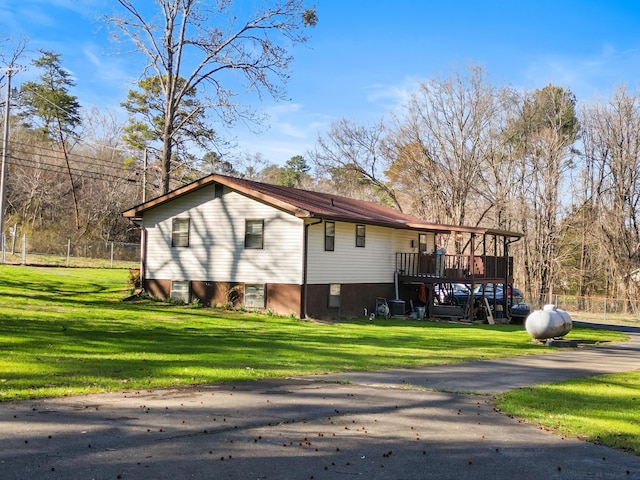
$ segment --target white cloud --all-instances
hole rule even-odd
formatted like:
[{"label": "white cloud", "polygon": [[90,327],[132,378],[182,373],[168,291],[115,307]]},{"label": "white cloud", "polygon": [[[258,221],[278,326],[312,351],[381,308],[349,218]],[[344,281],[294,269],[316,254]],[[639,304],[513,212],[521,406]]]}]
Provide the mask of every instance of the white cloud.
[{"label": "white cloud", "polygon": [[285,122],[277,125],[280,132],[284,135],[291,137],[302,139],[307,138],[308,134],[308,129],[303,125],[294,125],[290,123]]},{"label": "white cloud", "polygon": [[412,78],[408,78],[397,84],[376,84],[372,85],[367,89],[371,92],[366,96],[366,100],[372,103],[378,103],[382,102],[386,104],[396,105],[401,104],[406,102],[411,94],[416,88],[419,82]]},{"label": "white cloud", "polygon": [[638,80],[640,72],[640,51],[634,49],[624,50],[618,50],[610,44],[603,44],[600,50],[588,55],[577,56],[565,55],[540,55],[531,60],[524,73],[525,88],[540,88],[549,83],[569,88],[581,100],[591,99],[594,95],[607,96],[612,92],[616,85],[626,84],[635,90],[638,86]]},{"label": "white cloud", "polygon": [[318,130],[330,124],[328,118],[309,111],[303,104],[297,103],[286,103],[284,104],[276,104],[266,107],[263,111],[268,115],[267,128],[268,128],[264,135],[287,137],[293,140],[308,140],[312,138],[314,141]]},{"label": "white cloud", "polygon": [[95,67],[100,68],[102,67],[102,62],[100,58],[93,52],[91,47],[86,47],[82,50],[84,54],[87,58]]},{"label": "white cloud", "polygon": [[94,68],[91,72],[91,77],[99,78],[101,83],[124,88],[136,77],[131,71],[131,62],[128,62],[126,57],[107,55],[100,53],[100,47],[94,44],[87,44],[83,49],[84,56]]},{"label": "white cloud", "polygon": [[302,104],[298,103],[280,103],[269,107],[264,110],[269,116],[273,118],[277,118],[294,113],[300,112],[304,108]]},{"label": "white cloud", "polygon": [[[374,84],[367,87],[366,101],[370,104],[366,111],[370,117],[368,120],[372,121],[376,121],[382,116],[392,113],[397,113],[408,101],[411,95],[419,85],[420,80],[411,76],[403,79],[397,83],[387,84]],[[376,118],[371,117],[375,114]]]},{"label": "white cloud", "polygon": [[277,164],[283,164],[294,155],[304,155],[314,146],[319,132],[323,132],[328,128],[331,119],[327,116],[310,111],[305,104],[298,103],[278,103],[265,106],[262,110],[269,115],[264,131],[260,134],[252,133],[248,128],[239,126],[231,132],[237,136],[238,154],[248,153],[252,155],[258,153],[262,154],[268,161]]}]

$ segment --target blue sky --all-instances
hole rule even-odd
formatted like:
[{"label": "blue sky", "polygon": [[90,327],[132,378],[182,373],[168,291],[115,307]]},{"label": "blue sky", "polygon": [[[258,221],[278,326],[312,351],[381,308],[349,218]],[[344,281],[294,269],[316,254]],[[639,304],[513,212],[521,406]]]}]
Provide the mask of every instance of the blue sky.
[{"label": "blue sky", "polygon": [[[255,135],[240,126],[231,132],[238,139],[238,153],[262,153],[268,161],[281,164],[294,155],[306,153],[334,119],[348,118],[359,123],[372,123],[399,107],[419,81],[438,76],[442,77],[471,63],[481,65],[489,74],[494,84],[535,90],[551,83],[571,89],[582,103],[609,96],[616,85],[624,84],[637,91],[640,77],[640,0],[538,0],[534,1],[470,0],[316,0],[319,20],[308,43],[295,48],[287,101],[274,102],[268,98],[251,103],[258,111],[269,114],[270,119],[262,134]],[[107,0],[1,0],[0,5],[0,37],[26,35],[31,53],[43,48],[61,53],[63,65],[71,71],[78,84],[73,92],[84,107],[109,107],[116,111],[144,66],[133,57],[113,54],[105,26],[95,16],[111,11],[115,2]],[[14,78],[17,83],[36,78],[37,72],[25,71]]]}]

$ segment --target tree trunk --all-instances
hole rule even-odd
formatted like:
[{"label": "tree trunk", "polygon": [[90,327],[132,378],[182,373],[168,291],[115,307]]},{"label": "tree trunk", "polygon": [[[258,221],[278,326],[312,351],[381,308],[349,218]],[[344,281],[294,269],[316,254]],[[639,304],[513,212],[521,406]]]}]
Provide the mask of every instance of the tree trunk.
[{"label": "tree trunk", "polygon": [[69,159],[64,138],[61,122],[59,117],[56,117],[58,129],[58,134],[60,143],[65,161],[70,182],[74,209],[74,213],[76,228],[78,230],[80,230],[80,226],[79,209],[76,192],[74,181],[70,166]]}]

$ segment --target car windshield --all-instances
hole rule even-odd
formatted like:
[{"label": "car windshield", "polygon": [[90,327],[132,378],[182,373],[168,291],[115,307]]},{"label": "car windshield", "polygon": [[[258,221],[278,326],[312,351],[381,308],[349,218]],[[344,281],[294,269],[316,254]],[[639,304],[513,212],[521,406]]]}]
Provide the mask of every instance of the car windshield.
[{"label": "car windshield", "polygon": [[[477,285],[474,289],[474,294],[482,294],[484,291],[484,295],[493,295],[495,290],[495,295],[498,296],[502,295],[504,290],[504,286],[500,284],[494,286],[493,284],[486,284],[483,289],[483,285]],[[518,296],[522,295],[518,289],[509,287],[507,290],[507,294],[513,293],[513,295]]]},{"label": "car windshield", "polygon": [[[493,284],[488,284],[484,285],[477,285],[474,289],[474,293],[479,294],[483,292],[486,294],[491,293],[493,293],[494,289],[494,288]],[[499,286],[497,291],[501,291],[501,289]]]}]

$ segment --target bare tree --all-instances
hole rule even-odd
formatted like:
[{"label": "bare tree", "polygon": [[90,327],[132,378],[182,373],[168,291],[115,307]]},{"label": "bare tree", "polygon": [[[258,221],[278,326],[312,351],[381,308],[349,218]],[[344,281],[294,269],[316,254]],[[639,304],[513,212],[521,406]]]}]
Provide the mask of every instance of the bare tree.
[{"label": "bare tree", "polygon": [[424,217],[430,217],[435,221],[457,225],[479,221],[493,205],[491,201],[486,201],[487,191],[484,184],[485,169],[488,161],[495,158],[495,139],[500,130],[500,122],[503,117],[499,93],[489,82],[483,70],[476,66],[472,66],[463,73],[457,72],[445,79],[432,79],[421,83],[405,107],[404,115],[397,120],[393,133],[389,135],[389,144],[395,158],[389,172],[390,176],[397,188],[407,192],[413,202],[413,211]]},{"label": "bare tree", "polygon": [[236,170],[241,178],[245,178],[250,180],[261,181],[265,180],[262,175],[263,171],[273,165],[262,155],[264,154],[258,152],[254,154],[246,154],[237,160],[237,166]]},{"label": "bare tree", "polygon": [[[247,108],[237,103],[236,74],[240,74],[244,83],[243,87],[260,95],[265,91],[276,98],[283,98],[282,84],[287,78],[287,69],[292,59],[288,47],[293,43],[306,41],[303,27],[316,25],[317,17],[314,9],[304,7],[303,0],[282,0],[247,15],[243,9],[228,0],[156,0],[156,8],[160,11],[157,17],[147,15],[149,3],[145,1],[117,0],[124,12],[108,18],[120,40],[127,39],[147,58],[145,74],[149,73],[160,82],[163,103],[162,146],[161,156],[163,188],[165,192],[170,189],[174,144],[177,135],[195,117],[213,110],[226,125],[240,118],[256,119]],[[182,103],[195,91],[203,93],[204,101],[187,115],[180,115]]]},{"label": "bare tree", "polygon": [[23,68],[19,63],[25,52],[27,41],[25,37],[15,40],[10,37],[6,38],[0,38],[0,86],[4,86],[9,77],[12,76]]},{"label": "bare tree", "polygon": [[[124,150],[120,149],[121,137],[115,135],[123,128],[115,126],[113,132],[93,130],[98,123],[102,123],[101,129],[109,127],[110,120],[98,118],[98,113],[94,111],[86,117],[88,130],[82,138],[84,143],[77,143],[73,151],[66,154],[40,130],[31,129],[24,125],[14,127],[12,134],[11,161],[9,167],[8,197],[11,208],[10,218],[13,224],[19,224],[22,232],[32,236],[31,247],[45,253],[55,247],[56,243],[65,238],[78,242],[128,240],[128,225],[121,213],[139,193],[139,182]],[[81,207],[79,211],[83,229],[71,228],[71,216],[75,213],[69,208],[68,201],[70,187],[65,178],[69,169],[72,170],[77,200]],[[116,144],[110,144],[108,139],[116,136]]]},{"label": "bare tree", "polygon": [[46,138],[42,133],[20,126],[12,131],[11,154],[11,162],[9,166],[8,201],[12,213],[10,217],[13,222],[21,224],[25,232],[31,232],[35,230],[55,230],[54,224],[60,223],[70,224],[68,215],[70,211],[67,201],[70,188],[68,180],[65,181],[66,169],[64,158],[59,149],[54,147],[50,139]]},{"label": "bare tree", "polygon": [[342,188],[351,191],[350,196],[354,196],[354,192],[363,191],[362,194],[377,198],[382,203],[389,203],[402,212],[402,207],[396,196],[395,192],[384,175],[389,163],[384,144],[385,128],[382,121],[370,126],[360,125],[345,118],[332,123],[330,130],[324,135],[318,136],[317,145],[310,155],[317,169],[322,175],[329,176],[334,186],[338,190]]},{"label": "bare tree", "polygon": [[614,294],[620,292],[628,299],[637,298],[638,286],[632,279],[640,264],[640,97],[636,94],[631,94],[623,87],[619,87],[608,103],[598,102],[583,111],[585,159],[585,167],[586,171],[584,188],[588,195],[586,201],[598,215],[597,228],[593,229],[598,235],[598,242],[602,245],[618,292],[606,292]]},{"label": "bare tree", "polygon": [[82,156],[78,161],[84,164],[80,167],[83,174],[82,180],[81,199],[84,206],[83,212],[87,228],[84,236],[106,242],[127,239],[126,233],[130,226],[128,221],[120,213],[130,205],[131,199],[142,198],[143,181],[154,182],[151,175],[145,175],[137,168],[138,162],[132,160],[130,153],[122,138],[124,125],[115,113],[106,109],[100,110],[93,108],[84,112],[83,121],[85,132],[82,138],[82,143],[77,149]]}]

